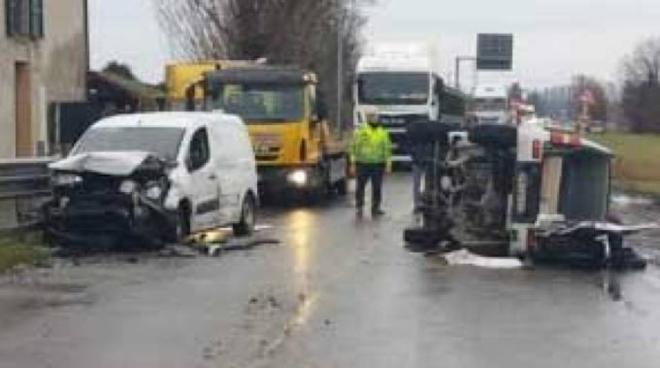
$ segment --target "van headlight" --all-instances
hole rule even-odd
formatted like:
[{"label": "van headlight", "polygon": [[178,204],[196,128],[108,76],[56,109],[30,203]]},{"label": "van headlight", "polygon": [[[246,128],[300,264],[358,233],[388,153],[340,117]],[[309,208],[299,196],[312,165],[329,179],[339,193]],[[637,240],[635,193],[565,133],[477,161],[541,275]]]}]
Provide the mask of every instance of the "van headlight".
[{"label": "van headlight", "polygon": [[132,180],[125,180],[120,184],[119,191],[123,194],[129,195],[132,194],[137,190],[138,186],[137,182],[136,182]]},{"label": "van headlight", "polygon": [[288,176],[288,181],[293,184],[299,187],[303,187],[307,185],[309,179],[307,171],[301,169],[291,172]]},{"label": "van headlight", "polygon": [[158,200],[162,197],[163,191],[163,190],[159,185],[155,184],[148,187],[144,193],[145,196],[149,199],[154,200]]},{"label": "van headlight", "polygon": [[59,173],[52,176],[52,182],[54,186],[73,186],[82,182],[84,180],[79,175],[63,173]]}]

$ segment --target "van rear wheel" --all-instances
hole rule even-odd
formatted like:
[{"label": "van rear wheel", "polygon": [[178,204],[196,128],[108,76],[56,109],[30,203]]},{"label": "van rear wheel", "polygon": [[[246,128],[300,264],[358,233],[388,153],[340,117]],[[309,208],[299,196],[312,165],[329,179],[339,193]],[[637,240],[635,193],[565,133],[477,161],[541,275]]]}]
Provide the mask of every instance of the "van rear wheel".
[{"label": "van rear wheel", "polygon": [[233,225],[233,229],[234,235],[239,237],[251,235],[254,232],[256,224],[256,203],[252,195],[248,194],[245,198],[242,205],[240,221],[239,223]]}]

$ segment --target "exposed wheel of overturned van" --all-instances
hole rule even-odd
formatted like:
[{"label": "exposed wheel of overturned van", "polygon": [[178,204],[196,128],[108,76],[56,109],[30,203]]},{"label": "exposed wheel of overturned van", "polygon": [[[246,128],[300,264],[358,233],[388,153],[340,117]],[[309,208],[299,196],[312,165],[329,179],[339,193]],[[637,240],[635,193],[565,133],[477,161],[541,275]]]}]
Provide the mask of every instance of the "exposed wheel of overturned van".
[{"label": "exposed wheel of overturned van", "polygon": [[448,132],[460,130],[458,126],[450,124],[438,122],[414,122],[416,123],[409,124],[407,130],[407,140],[413,144],[426,144],[435,142],[439,142],[441,144],[448,144]]},{"label": "exposed wheel of overturned van", "polygon": [[505,125],[478,125],[471,128],[469,132],[469,140],[483,146],[488,146],[502,148],[509,148],[517,146],[517,131],[516,127]]},{"label": "exposed wheel of overturned van", "polygon": [[256,202],[252,193],[245,196],[242,206],[240,222],[233,225],[233,231],[235,236],[249,236],[254,232],[256,224]]}]

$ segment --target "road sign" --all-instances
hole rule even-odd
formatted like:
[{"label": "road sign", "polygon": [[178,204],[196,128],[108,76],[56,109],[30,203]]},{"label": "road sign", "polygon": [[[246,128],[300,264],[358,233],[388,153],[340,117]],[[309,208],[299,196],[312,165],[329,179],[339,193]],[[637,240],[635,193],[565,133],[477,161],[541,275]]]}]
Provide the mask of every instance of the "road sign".
[{"label": "road sign", "polygon": [[511,70],[513,62],[513,34],[478,34],[477,51],[477,70]]}]

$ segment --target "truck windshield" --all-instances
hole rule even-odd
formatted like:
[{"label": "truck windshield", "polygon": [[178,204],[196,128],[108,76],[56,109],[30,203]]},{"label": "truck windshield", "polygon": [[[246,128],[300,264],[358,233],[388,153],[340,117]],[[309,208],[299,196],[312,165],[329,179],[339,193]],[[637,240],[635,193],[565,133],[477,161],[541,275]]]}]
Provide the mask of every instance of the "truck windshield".
[{"label": "truck windshield", "polygon": [[247,123],[264,122],[277,122],[298,121],[303,118],[304,110],[303,86],[289,85],[266,85],[228,84],[221,86],[211,93],[207,102],[211,109],[218,110],[241,116]]},{"label": "truck windshield", "polygon": [[474,105],[475,111],[503,111],[507,109],[507,102],[506,98],[476,98],[474,101]]},{"label": "truck windshield", "polygon": [[430,86],[430,77],[428,73],[383,73],[365,73],[361,75],[358,80],[358,91],[360,103],[378,105],[414,105],[427,104]]},{"label": "truck windshield", "polygon": [[185,131],[181,128],[121,127],[116,128],[108,127],[106,128],[93,128],[85,133],[73,150],[72,154],[79,154],[91,152],[109,152],[132,151],[142,151],[151,153],[165,160],[170,161],[176,160],[180,144]]}]

